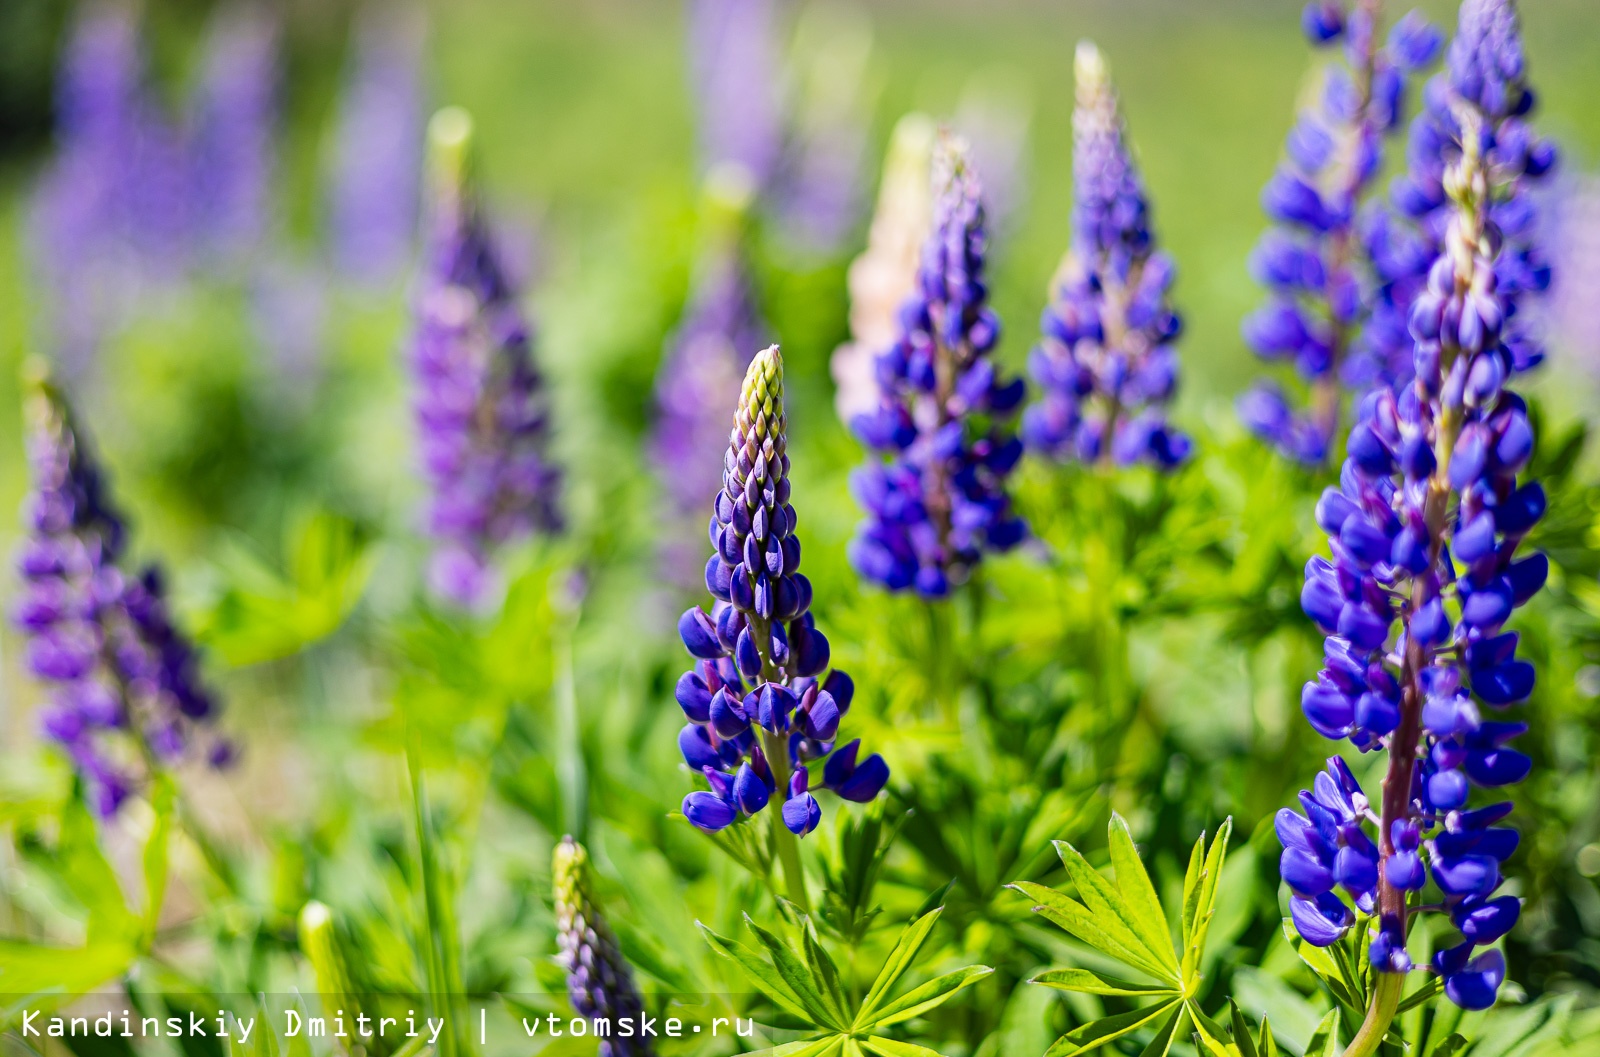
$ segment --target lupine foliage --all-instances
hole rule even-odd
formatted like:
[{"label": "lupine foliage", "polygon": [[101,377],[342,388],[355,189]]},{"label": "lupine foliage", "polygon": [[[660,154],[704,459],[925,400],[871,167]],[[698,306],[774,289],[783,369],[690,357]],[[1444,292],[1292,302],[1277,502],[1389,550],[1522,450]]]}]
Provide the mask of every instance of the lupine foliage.
[{"label": "lupine foliage", "polygon": [[[1529,7],[1530,43],[1511,0],[1466,0],[1445,33],[1376,0],[1314,0],[1300,28],[1327,52],[1296,103],[1257,88],[1300,62],[1290,23],[1248,39],[1157,27],[1112,57],[1085,41],[1063,92],[1063,39],[1039,39],[1050,91],[1036,95],[1034,196],[993,242],[980,166],[936,116],[898,122],[871,235],[856,230],[855,164],[875,99],[903,101],[899,58],[913,38],[924,70],[948,11],[712,1],[566,13],[532,49],[519,18],[447,4],[419,13],[384,3],[335,18],[222,4],[199,24],[161,4],[87,6],[66,34],[56,151],[19,212],[35,301],[0,298],[55,367],[26,374],[13,495],[22,506],[1,651],[6,745],[0,785],[0,1028],[30,1009],[79,1014],[114,994],[145,1018],[256,1014],[258,1035],[203,1040],[205,1057],[464,1057],[481,1052],[942,1057],[1073,1054],[1555,1057],[1599,1046],[1600,770],[1592,760],[1600,647],[1600,499],[1568,348],[1541,303],[1584,238],[1545,128],[1583,142],[1577,82],[1554,84],[1536,120],[1530,75],[1570,78],[1583,33],[1560,41],[1561,5]],[[285,1012],[371,1024],[444,1018],[437,1038],[284,1035]],[[1247,338],[1287,370],[1234,421],[1241,314]],[[528,188],[548,193],[544,267],[530,269],[507,218],[540,214]],[[423,160],[424,68],[481,116],[445,109]],[[592,1036],[634,1015],[703,1027],[679,1037]],[[947,56],[977,56],[1004,7],[975,13]],[[602,23],[638,46],[621,65],[579,43]],[[1033,29],[1122,16],[1068,10],[1027,16]],[[45,1051],[107,1057],[106,1040],[66,1037]],[[1246,262],[1261,183],[1271,228]],[[823,363],[850,332],[833,391]],[[124,1057],[170,1047],[109,1039]]]}]

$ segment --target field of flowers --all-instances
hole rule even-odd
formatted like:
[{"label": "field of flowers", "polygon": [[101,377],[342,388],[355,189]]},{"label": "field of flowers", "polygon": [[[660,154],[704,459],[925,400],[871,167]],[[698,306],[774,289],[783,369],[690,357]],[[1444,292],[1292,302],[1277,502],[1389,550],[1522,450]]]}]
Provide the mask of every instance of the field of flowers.
[{"label": "field of flowers", "polygon": [[1072,1054],[1548,1057],[1600,1052],[1600,468],[1591,440],[1600,364],[1600,15],[1587,0],[1261,0],[983,3],[816,0],[360,3],[20,0],[0,13],[0,504],[21,514],[0,529],[0,1050],[8,1057],[433,1057],[777,1053],[791,1057],[1068,1057]]}]

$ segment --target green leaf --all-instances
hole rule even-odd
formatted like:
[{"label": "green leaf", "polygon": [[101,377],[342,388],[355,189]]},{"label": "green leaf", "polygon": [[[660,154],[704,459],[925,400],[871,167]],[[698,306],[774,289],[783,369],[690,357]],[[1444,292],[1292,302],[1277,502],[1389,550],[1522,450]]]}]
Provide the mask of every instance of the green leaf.
[{"label": "green leaf", "polygon": [[1152,948],[1136,931],[1133,912],[1119,892],[1067,841],[1055,841],[1054,845],[1082,901],[1098,923],[1099,931],[1114,938],[1121,946],[1131,952],[1138,952],[1138,962],[1131,962],[1157,978],[1177,983],[1180,979],[1175,966],[1169,968],[1167,962],[1171,960],[1170,941],[1161,947]]},{"label": "green leaf", "polygon": [[46,1011],[64,1004],[124,974],[134,961],[136,950],[130,943],[119,940],[91,944],[76,948],[60,948],[0,940],[0,992],[6,1004],[0,1008],[0,1017],[7,1019],[24,1008]]},{"label": "green leaf", "polygon": [[1442,982],[1438,976],[1430,976],[1419,988],[1401,1000],[1396,1009],[1396,1015],[1404,1013],[1430,1000],[1442,991]]},{"label": "green leaf", "polygon": [[1283,918],[1282,923],[1283,933],[1304,964],[1322,981],[1337,1002],[1351,1009],[1362,1009],[1362,1003],[1350,990],[1345,981],[1345,975],[1328,950],[1306,942],[1295,929],[1291,918]]},{"label": "green leaf", "polygon": [[842,1009],[836,1012],[823,996],[822,989],[802,961],[774,934],[759,925],[746,913],[744,919],[747,928],[751,930],[768,953],[774,967],[793,993],[806,1005],[815,1023],[839,1031],[845,1030],[846,1024]]},{"label": "green leaf", "polygon": [[[1188,937],[1194,934],[1201,895],[1201,882],[1203,874],[1206,849],[1205,836],[1203,832],[1194,845],[1186,871],[1183,890],[1183,902],[1181,914],[1181,929],[1186,945]],[[1186,971],[1192,968],[1188,963],[1188,951],[1186,946],[1184,967]]]},{"label": "green leaf", "polygon": [[1116,875],[1116,891],[1121,895],[1130,915],[1130,926],[1144,943],[1171,972],[1178,973],[1179,966],[1165,914],[1147,871],[1139,857],[1126,822],[1119,814],[1113,813],[1108,828],[1110,859]]},{"label": "green leaf", "polygon": [[794,993],[776,970],[751,949],[738,942],[721,936],[697,920],[696,924],[714,951],[739,966],[766,997],[785,1013],[808,1022],[814,1022],[814,1018],[799,996]]},{"label": "green leaf", "polygon": [[1140,1057],[1166,1057],[1178,1035],[1187,1017],[1187,1006],[1180,1003],[1166,1022],[1158,1028],[1155,1035],[1141,1053]]},{"label": "green leaf", "polygon": [[808,917],[803,923],[802,930],[803,948],[813,980],[820,984],[821,994],[835,1013],[841,1024],[848,1020],[846,1012],[847,1000],[841,987],[837,968],[831,958],[821,946],[811,921]]},{"label": "green leaf", "polygon": [[876,1036],[872,1036],[860,1041],[865,1050],[880,1057],[943,1057],[937,1051],[923,1046]]},{"label": "green leaf", "polygon": [[955,878],[952,878],[928,896],[913,916],[913,920],[919,919],[935,910],[942,909],[947,895],[955,882]]},{"label": "green leaf", "polygon": [[1030,982],[1066,991],[1090,994],[1123,996],[1146,995],[1179,996],[1182,992],[1169,986],[1140,984],[1126,981],[1081,968],[1063,968],[1044,972],[1032,978]]},{"label": "green leaf", "polygon": [[1338,1043],[1339,1011],[1335,1009],[1329,1011],[1319,1023],[1306,1047],[1304,1057],[1338,1057],[1340,1051]]},{"label": "green leaf", "polygon": [[1260,1032],[1257,1042],[1258,1057],[1278,1057],[1278,1049],[1275,1037],[1271,1029],[1268,1017],[1263,1014]]},{"label": "green leaf", "polygon": [[894,986],[907,970],[926,941],[942,912],[941,906],[918,916],[902,933],[858,1009],[856,1016],[857,1023],[872,1023],[874,1015]]},{"label": "green leaf", "polygon": [[871,1023],[865,1023],[858,1019],[856,1028],[879,1028],[911,1019],[946,1002],[961,990],[994,972],[990,966],[972,965],[947,973],[914,988],[878,1011]]},{"label": "green leaf", "polygon": [[1232,830],[1232,818],[1223,821],[1211,843],[1199,884],[1199,897],[1191,930],[1185,937],[1185,966],[1191,971],[1199,964],[1214,913],[1221,878]]},{"label": "green leaf", "polygon": [[1174,985],[1180,983],[1169,975],[1162,965],[1146,952],[1138,940],[1115,920],[1092,912],[1083,905],[1045,886],[1030,882],[1020,881],[1008,886],[1034,900],[1034,911],[1096,949],[1156,979]]},{"label": "green leaf", "polygon": [[1230,1033],[1219,1023],[1208,1016],[1194,1003],[1185,1003],[1190,1017],[1195,1027],[1195,1035],[1206,1051],[1216,1057],[1235,1057],[1235,1051],[1231,1050],[1226,1041]]},{"label": "green leaf", "polygon": [[132,939],[139,932],[139,922],[128,909],[123,891],[112,868],[99,847],[95,824],[80,796],[73,795],[65,804],[61,815],[57,862],[61,881],[88,912],[87,935],[89,947]]},{"label": "green leaf", "polygon": [[1100,1019],[1076,1028],[1062,1036],[1047,1052],[1045,1057],[1069,1057],[1095,1049],[1113,1040],[1150,1025],[1169,1015],[1176,1008],[1181,1008],[1181,1001],[1175,1000]]},{"label": "green leaf", "polygon": [[1458,1033],[1452,1033],[1430,1052],[1429,1057],[1451,1057],[1462,1052],[1468,1044],[1468,1039]]},{"label": "green leaf", "polygon": [[1230,1022],[1232,1041],[1239,1052],[1240,1057],[1258,1057],[1257,1047],[1242,1013],[1234,1000],[1230,998],[1229,1002]]}]

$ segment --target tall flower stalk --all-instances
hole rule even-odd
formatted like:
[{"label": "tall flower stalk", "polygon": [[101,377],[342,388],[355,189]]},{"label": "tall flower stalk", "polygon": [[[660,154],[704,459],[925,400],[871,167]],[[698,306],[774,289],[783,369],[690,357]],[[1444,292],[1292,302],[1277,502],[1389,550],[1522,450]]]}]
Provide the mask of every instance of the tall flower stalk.
[{"label": "tall flower stalk", "polygon": [[1357,920],[1338,888],[1373,926],[1367,951],[1378,977],[1365,1023],[1346,1053],[1351,1057],[1374,1054],[1393,1017],[1411,962],[1406,945],[1410,919],[1422,909],[1412,897],[1432,876],[1447,914],[1463,938],[1432,958],[1448,999],[1467,1009],[1491,1006],[1505,971],[1499,951],[1473,952],[1503,936],[1517,922],[1520,900],[1493,894],[1519,837],[1514,829],[1495,826],[1513,809],[1509,801],[1469,809],[1472,788],[1502,788],[1527,776],[1532,761],[1507,745],[1527,729],[1525,723],[1485,717],[1526,699],[1535,684],[1534,667],[1517,657],[1518,635],[1502,631],[1506,620],[1545,583],[1549,563],[1542,553],[1516,557],[1523,540],[1545,511],[1544,490],[1523,476],[1535,441],[1523,400],[1505,386],[1518,361],[1509,328],[1518,292],[1496,282],[1503,254],[1513,252],[1495,219],[1515,173],[1495,163],[1495,100],[1523,92],[1514,12],[1505,0],[1466,0],[1450,58],[1452,134],[1441,146],[1449,209],[1442,249],[1411,312],[1415,378],[1397,393],[1381,387],[1364,398],[1350,434],[1340,488],[1327,489],[1317,507],[1318,522],[1329,533],[1333,559],[1312,558],[1301,600],[1305,610],[1327,634],[1327,666],[1303,692],[1303,710],[1317,731],[1389,757],[1376,816],[1352,774],[1337,757],[1302,800],[1306,815],[1280,811],[1278,825],[1293,917],[1304,939],[1323,946],[1338,942]]},{"label": "tall flower stalk", "polygon": [[1074,180],[1073,243],[1055,279],[1055,299],[1044,314],[1044,338],[1030,356],[1030,370],[1043,395],[1024,415],[1022,434],[1031,448],[1052,460],[1124,465],[1146,463],[1169,471],[1189,457],[1190,439],[1166,423],[1165,406],[1176,390],[1178,367],[1174,342],[1182,328],[1167,296],[1176,272],[1170,258],[1157,250],[1149,224],[1149,204],[1129,146],[1105,59],[1092,43],[1084,41],[1076,51],[1077,104],[1074,113]]},{"label": "tall flower stalk", "polygon": [[966,580],[987,552],[1006,552],[1024,539],[1026,526],[1013,510],[1007,482],[1023,451],[1012,422],[1026,392],[1022,379],[1006,380],[992,358],[1000,323],[987,302],[986,268],[987,232],[979,182],[961,142],[945,134],[936,149],[933,180],[937,193],[931,232],[924,245],[916,291],[901,307],[897,338],[875,361],[880,394],[878,409],[854,419],[854,432],[876,455],[852,477],[853,491],[867,515],[850,547],[850,560],[859,574],[893,591],[912,589],[925,598],[942,598]]},{"label": "tall flower stalk", "polygon": [[34,483],[24,509],[29,535],[17,563],[24,587],[13,618],[27,637],[26,662],[33,674],[51,688],[51,700],[42,717],[43,732],[69,755],[101,816],[110,816],[156,770],[199,755],[219,767],[232,758],[231,746],[208,730],[219,708],[200,677],[198,655],[170,618],[162,575],[154,565],[132,571],[126,556],[126,526],[111,499],[104,477],[62,393],[52,385],[40,364],[29,368],[26,401],[27,452]]},{"label": "tall flower stalk", "polygon": [[[603,1020],[610,1024],[639,1023],[644,1009],[628,964],[593,892],[588,850],[568,835],[557,845],[552,860],[559,961],[567,974],[568,996],[576,1013],[592,1021]],[[647,1038],[617,1036],[600,1039],[598,1046],[599,1057],[649,1057],[654,1051]]]},{"label": "tall flower stalk", "polygon": [[1292,363],[1307,392],[1305,406],[1297,409],[1276,381],[1263,382],[1241,399],[1238,411],[1249,429],[1288,457],[1309,465],[1322,464],[1345,417],[1346,391],[1361,392],[1390,378],[1386,317],[1370,319],[1376,281],[1361,225],[1373,223],[1369,202],[1382,164],[1385,143],[1402,124],[1408,77],[1433,62],[1442,41],[1440,33],[1414,11],[1397,21],[1381,44],[1382,0],[1360,0],[1353,6],[1319,0],[1307,6],[1304,26],[1313,45],[1325,48],[1343,40],[1345,64],[1326,66],[1317,105],[1302,112],[1287,141],[1285,158],[1263,192],[1263,205],[1275,224],[1262,238],[1252,259],[1252,272],[1271,293],[1269,302],[1245,321],[1244,338],[1263,360]]},{"label": "tall flower stalk", "polygon": [[422,468],[432,488],[426,525],[436,544],[429,570],[429,583],[438,594],[463,605],[476,605],[488,597],[493,581],[491,558],[498,547],[535,533],[560,530],[560,471],[549,456],[548,400],[531,352],[531,334],[493,243],[470,173],[471,118],[454,107],[436,114],[429,128],[434,187],[427,269],[420,283],[410,358],[416,385],[414,404]]},{"label": "tall flower stalk", "polygon": [[811,616],[812,584],[799,570],[801,554],[790,490],[782,357],[776,345],[758,353],[745,374],[709,529],[714,553],[705,565],[705,585],[716,600],[709,614],[696,605],[679,619],[680,637],[698,664],[679,678],[675,694],[689,721],[678,740],[688,766],[704,776],[711,790],[692,792],[684,799],[683,814],[697,827],[713,833],[763,811],[775,795],[781,798],[781,825],[771,824],[771,841],[783,869],[788,898],[803,909],[809,905],[796,839],[812,832],[820,822],[821,808],[810,789],[809,762],[823,759],[823,785],[845,799],[863,803],[874,799],[888,779],[888,766],[878,754],[858,761],[859,740],[840,747],[835,739],[855,692],[850,677],[836,668],[829,673],[830,646]]}]

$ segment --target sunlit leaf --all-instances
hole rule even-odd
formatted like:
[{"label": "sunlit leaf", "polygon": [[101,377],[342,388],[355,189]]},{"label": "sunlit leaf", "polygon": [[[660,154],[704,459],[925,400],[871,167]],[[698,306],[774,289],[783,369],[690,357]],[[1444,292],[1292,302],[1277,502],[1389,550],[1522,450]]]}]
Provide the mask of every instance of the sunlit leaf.
[{"label": "sunlit leaf", "polygon": [[909,1020],[943,1004],[960,991],[992,973],[992,967],[976,965],[962,968],[940,976],[914,988],[899,998],[884,1006],[875,1013],[871,1022],[856,1021],[858,1027],[879,1028]]}]

